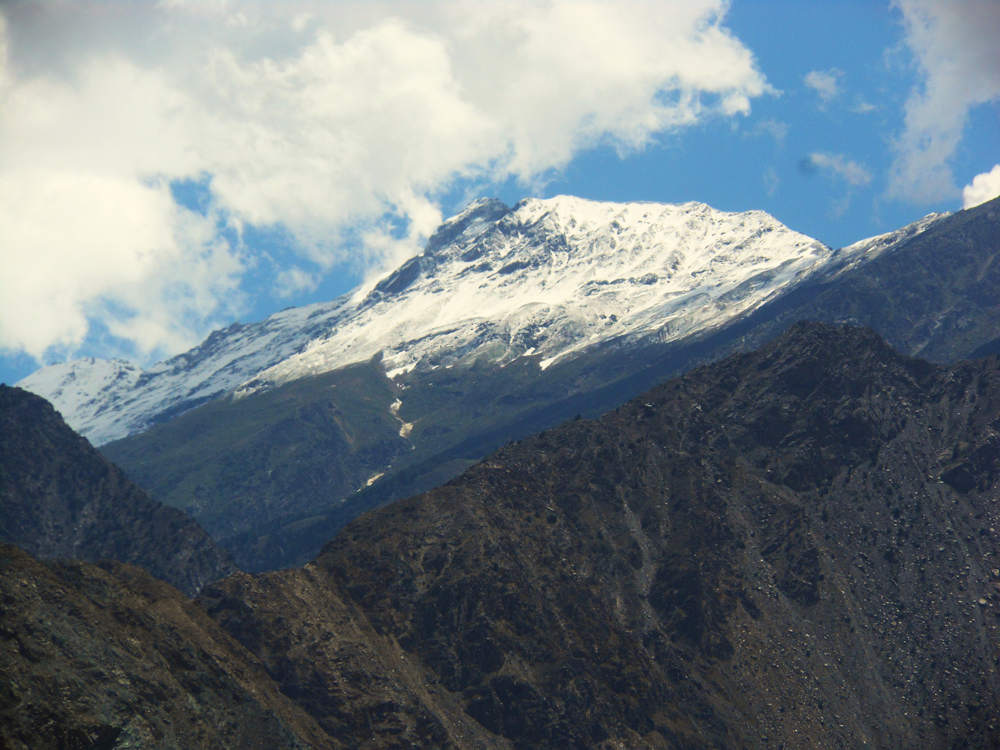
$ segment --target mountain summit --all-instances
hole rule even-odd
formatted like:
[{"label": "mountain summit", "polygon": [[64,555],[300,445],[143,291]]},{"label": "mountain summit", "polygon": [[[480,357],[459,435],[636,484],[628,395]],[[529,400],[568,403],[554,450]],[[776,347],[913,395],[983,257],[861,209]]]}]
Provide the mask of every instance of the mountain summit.
[{"label": "mountain summit", "polygon": [[604,340],[654,334],[664,342],[721,322],[762,301],[786,284],[801,278],[830,257],[831,250],[815,240],[792,231],[761,211],[732,215],[695,202],[678,205],[601,203],[563,196],[548,200],[528,199],[506,213],[496,201],[480,202],[446,223],[430,241],[427,250],[384,279],[330,335],[261,374],[256,382],[278,383],[341,366],[382,351],[390,374],[413,368],[444,366],[483,357],[502,364],[526,354],[539,354],[542,368]]},{"label": "mountain summit", "polygon": [[[842,256],[819,242],[791,230],[763,212],[726,213],[702,204],[602,203],[562,195],[548,200],[527,199],[510,208],[496,200],[480,200],[444,223],[430,239],[424,252],[376,283],[328,303],[282,311],[255,325],[236,325],[214,333],[198,347],[142,372],[116,363],[86,360],[44,368],[18,384],[51,400],[73,427],[98,444],[136,433],[227,392],[246,393],[365,360],[381,352],[389,376],[483,359],[502,364],[524,356],[536,356],[542,368],[610,340],[672,341],[721,324],[779,294]],[[864,243],[851,248],[853,256],[864,257]]]}]

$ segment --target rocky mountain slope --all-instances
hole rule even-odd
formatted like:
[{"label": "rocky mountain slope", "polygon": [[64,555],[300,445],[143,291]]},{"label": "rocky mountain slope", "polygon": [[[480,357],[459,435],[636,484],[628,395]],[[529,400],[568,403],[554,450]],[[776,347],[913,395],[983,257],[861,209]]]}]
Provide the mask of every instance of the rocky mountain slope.
[{"label": "rocky mountain slope", "polygon": [[333,594],[363,611],[385,656],[381,674],[402,674],[410,699],[396,692],[395,724],[443,699],[457,702],[484,727],[520,747],[994,747],[1000,740],[1000,647],[997,640],[1000,495],[1000,366],[994,358],[946,369],[894,353],[870,331],[801,325],[755,354],[738,356],[666,383],[596,422],[580,420],[501,450],[448,486],[364,516],[347,527],[306,570],[229,579],[206,591],[204,601],[212,616],[266,663],[288,693],[302,694],[319,681],[334,688],[308,695],[309,712],[332,721],[352,707],[352,692],[339,686],[352,669],[344,642],[316,640],[329,621],[283,626],[281,649],[267,642],[281,615]]},{"label": "rocky mountain slope", "polygon": [[1000,197],[980,206],[931,221],[919,232],[875,254],[868,252],[869,261],[857,267],[838,268],[834,263],[787,296],[769,302],[738,323],[738,327],[745,335],[739,344],[744,347],[764,343],[796,320],[816,320],[834,323],[850,323],[874,327],[894,347],[909,354],[948,364],[967,358],[1000,352]]},{"label": "rocky mountain slope", "polygon": [[274,531],[290,526],[287,533],[300,534],[327,521],[327,507],[378,481],[390,465],[407,461],[414,451],[400,419],[393,412],[397,392],[377,362],[369,362],[306,379],[244,399],[220,398],[143,434],[104,447],[105,456],[127,469],[131,478],[160,499],[187,512],[223,546],[234,551],[240,569],[257,570],[310,559],[332,533],[314,544],[287,546],[274,537]]},{"label": "rocky mountain slope", "polygon": [[[319,408],[329,400],[325,384],[333,375],[300,378],[244,398],[223,397],[212,412],[249,428],[232,447],[220,438],[224,428],[204,429],[210,415],[197,409],[143,433],[102,447],[105,453],[164,501],[193,510],[218,538],[233,550],[244,570],[260,570],[306,563],[341,526],[362,511],[430,488],[452,477],[496,447],[581,414],[597,416],[672,375],[729,353],[764,343],[799,318],[818,318],[833,322],[863,322],[883,331],[908,353],[916,348],[949,360],[968,354],[1000,334],[1000,322],[991,311],[989,288],[1000,298],[1000,287],[989,274],[999,234],[996,205],[944,217],[934,216],[898,231],[837,251],[757,306],[722,322],[664,342],[662,331],[635,332],[601,340],[549,363],[544,355],[532,353],[508,362],[481,360],[397,373],[385,382],[386,404],[393,391],[395,411],[383,413],[383,421],[395,419],[408,430],[404,440],[381,428],[376,432],[400,446],[366,477],[353,477],[354,485],[315,483],[311,467],[339,463],[343,456],[324,450],[325,443],[311,443],[282,431],[283,448],[298,457],[282,466],[283,482],[304,488],[294,506],[270,501],[277,487],[259,472],[232,472],[231,452],[277,455],[272,438],[284,419],[297,419],[292,411]],[[256,398],[296,405],[274,415],[270,428],[247,425]],[[414,261],[414,287],[433,277],[438,268],[425,256]],[[228,508],[239,497],[253,513],[229,518],[211,508]],[[194,452],[207,471],[177,472]],[[337,402],[342,410],[350,390],[341,388]],[[905,333],[922,327],[930,332],[919,338]],[[985,273],[971,288],[976,267]]]},{"label": "rocky mountain slope", "polygon": [[422,253],[376,284],[329,303],[283,311],[258,324],[231,327],[213,334],[201,346],[144,371],[124,364],[85,360],[44,368],[18,384],[51,400],[74,428],[98,445],[138,432],[228,392],[244,393],[363,361],[381,352],[390,377],[416,368],[425,371],[480,359],[502,364],[533,353],[542,368],[604,340],[653,334],[665,342],[723,323],[798,282],[830,261],[833,252],[818,242],[790,230],[763,212],[725,213],[695,202],[679,205],[597,203],[567,196],[546,200],[526,199],[512,209],[495,200],[480,200],[442,225]]},{"label": "rocky mountain slope", "polygon": [[46,400],[21,389],[0,385],[0,541],[17,545],[34,556],[44,558],[113,559],[138,565],[192,595],[201,587],[235,571],[230,554],[216,545],[196,522],[178,510],[155,501],[102,456],[87,441],[72,431]]},{"label": "rocky mountain slope", "polygon": [[[802,323],[755,353],[736,355],[665,383],[596,421],[580,419],[500,449],[448,485],[364,515],[349,525],[304,569],[228,578],[203,590],[199,605],[325,733],[331,747],[398,748],[774,748],[852,747],[991,748],[1000,744],[1000,509],[1000,362],[992,357],[947,368],[897,354],[869,330]],[[74,610],[55,607],[46,616],[72,623]]]},{"label": "rocky mountain slope", "polygon": [[18,548],[0,543],[0,663],[4,675],[0,685],[0,746],[8,750],[37,750],[137,748],[202,748],[214,750],[299,750],[331,746],[313,719],[278,691],[262,666],[181,593],[135,567],[109,562],[96,566],[72,561],[41,564]]}]

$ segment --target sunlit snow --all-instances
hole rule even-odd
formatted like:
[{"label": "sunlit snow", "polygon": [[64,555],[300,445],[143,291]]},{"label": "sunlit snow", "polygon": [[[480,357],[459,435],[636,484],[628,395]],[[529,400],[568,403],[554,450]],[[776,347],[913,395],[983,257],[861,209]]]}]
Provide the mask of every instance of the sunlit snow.
[{"label": "sunlit snow", "polygon": [[510,210],[497,201],[479,200],[443,225],[424,253],[385,278],[329,303],[282,311],[255,325],[235,325],[213,334],[197,348],[143,371],[125,363],[85,360],[44,368],[18,384],[53,401],[70,424],[98,445],[145,429],[151,424],[227,392],[242,395],[381,355],[388,377],[486,358],[501,364],[531,353],[544,368],[606,341],[642,339],[668,342],[717,326],[762,303],[835,261],[857,265],[927,227],[936,217],[838,251],[791,230],[764,212],[726,213],[702,204],[604,203],[562,196],[550,199],[526,199]]}]

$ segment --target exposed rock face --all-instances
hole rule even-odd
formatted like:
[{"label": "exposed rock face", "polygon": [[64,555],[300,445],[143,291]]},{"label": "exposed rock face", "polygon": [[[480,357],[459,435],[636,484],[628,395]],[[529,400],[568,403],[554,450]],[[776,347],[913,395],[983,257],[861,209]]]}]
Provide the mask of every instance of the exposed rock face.
[{"label": "exposed rock face", "polygon": [[73,432],[47,401],[24,390],[0,385],[0,542],[12,543],[41,558],[112,559],[137,565],[193,596],[201,587],[235,571],[230,554],[216,545],[197,523],[178,510],[156,502],[103,457],[86,440]]},{"label": "exposed rock face", "polygon": [[443,684],[436,672],[373,621],[364,607],[334,581],[323,567],[311,563],[302,569],[252,576],[242,573],[206,590],[206,596],[198,601],[219,624],[258,656],[281,691],[310,713],[331,739],[331,748],[399,748],[483,750],[510,749],[511,742],[488,731],[468,712],[462,694]]},{"label": "exposed rock face", "polygon": [[[303,569],[253,576],[238,574],[205,588],[198,602],[216,624],[258,660],[274,685],[317,724],[282,722],[304,742],[339,748],[816,748],[992,748],[1000,746],[1000,546],[995,530],[1000,527],[1000,362],[991,358],[947,368],[898,355],[869,330],[802,323],[754,354],[735,356],[667,383],[596,421],[579,420],[499,450],[446,486],[359,517]],[[62,605],[47,609],[43,634],[84,616]],[[229,664],[220,655],[218,680],[229,679]],[[26,597],[32,583],[8,584],[4,585]],[[87,669],[67,660],[67,674]]]},{"label": "exposed rock face", "polygon": [[213,617],[263,661],[287,695],[297,696],[328,732],[349,733],[361,742],[374,695],[382,696],[378,727],[420,747],[438,746],[457,705],[487,730],[455,743],[463,748],[497,735],[519,748],[661,747],[996,747],[1000,741],[998,542],[1000,367],[992,358],[945,369],[895,354],[870,331],[805,324],[755,354],[734,357],[663,385],[595,423],[581,420],[501,450],[443,488],[364,516],[347,527],[307,569],[259,577],[235,576],[205,590],[202,600]]},{"label": "exposed rock face", "polygon": [[193,748],[217,750],[299,750],[331,746],[314,721],[276,690],[258,661],[225,634],[202,611],[179,592],[137,568],[108,561],[97,566],[76,562],[39,563],[17,548],[0,543],[0,663],[4,679],[0,680],[0,747],[9,750],[110,750],[114,748]]}]

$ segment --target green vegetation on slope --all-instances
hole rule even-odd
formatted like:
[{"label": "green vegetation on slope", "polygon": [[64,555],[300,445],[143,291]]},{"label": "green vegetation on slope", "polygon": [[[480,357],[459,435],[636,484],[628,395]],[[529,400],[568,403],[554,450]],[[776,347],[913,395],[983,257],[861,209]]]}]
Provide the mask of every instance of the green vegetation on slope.
[{"label": "green vegetation on slope", "polygon": [[400,422],[389,409],[397,396],[377,362],[372,361],[288,384],[279,388],[238,399],[228,396],[205,405],[142,434],[103,446],[102,451],[163,502],[186,510],[223,544],[227,546],[233,534],[290,515],[309,511],[320,504],[336,504],[412,449],[408,440],[400,436]]}]

